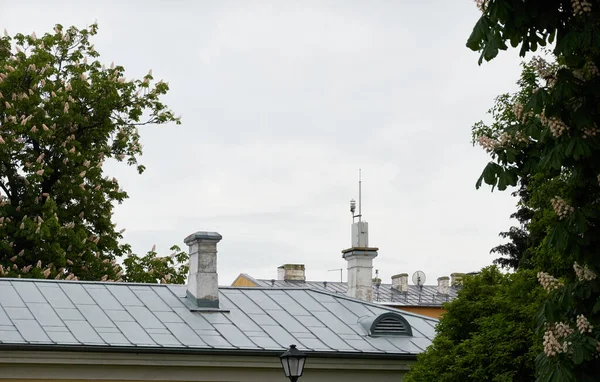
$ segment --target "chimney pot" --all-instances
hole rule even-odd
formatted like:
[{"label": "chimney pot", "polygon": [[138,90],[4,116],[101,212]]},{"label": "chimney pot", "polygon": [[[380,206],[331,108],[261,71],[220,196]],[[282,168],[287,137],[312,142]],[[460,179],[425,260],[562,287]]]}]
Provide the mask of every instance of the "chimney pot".
[{"label": "chimney pot", "polygon": [[217,258],[217,243],[223,238],[220,234],[216,232],[199,231],[190,235],[184,239],[184,243],[189,246],[189,253],[190,261],[187,290],[186,294],[197,307],[206,308],[219,308],[218,289]]},{"label": "chimney pot", "polygon": [[438,281],[438,285],[437,290],[438,294],[447,295],[449,294],[449,282],[450,278],[447,276],[442,276],[437,279]]},{"label": "chimney pot", "polygon": [[400,273],[402,274],[393,275],[391,279],[392,279],[392,288],[393,288],[401,292],[408,292],[408,274],[406,273]]},{"label": "chimney pot", "polygon": [[278,267],[278,280],[289,281],[306,281],[305,274],[305,264],[285,264]]}]

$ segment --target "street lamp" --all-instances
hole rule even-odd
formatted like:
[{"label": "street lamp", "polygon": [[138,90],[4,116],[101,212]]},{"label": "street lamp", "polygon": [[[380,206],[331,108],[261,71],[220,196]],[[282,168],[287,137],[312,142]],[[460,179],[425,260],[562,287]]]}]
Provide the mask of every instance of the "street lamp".
[{"label": "street lamp", "polygon": [[305,363],[307,356],[296,348],[296,345],[290,345],[290,348],[284,353],[280,356],[280,360],[282,364],[285,376],[289,378],[291,382],[297,382],[298,378],[302,376]]}]

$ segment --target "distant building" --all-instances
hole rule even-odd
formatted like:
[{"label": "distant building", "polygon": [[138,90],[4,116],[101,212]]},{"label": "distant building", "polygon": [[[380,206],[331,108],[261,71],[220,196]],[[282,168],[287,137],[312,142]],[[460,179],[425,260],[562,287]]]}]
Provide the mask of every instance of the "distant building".
[{"label": "distant building", "polygon": [[[453,273],[451,277],[442,277],[438,279],[438,285],[424,285],[420,287],[416,285],[408,285],[408,273],[392,276],[392,283],[371,283],[371,294],[373,303],[390,307],[438,319],[445,311],[443,304],[455,298],[460,287],[460,279],[463,274]],[[307,288],[337,294],[348,294],[348,283],[336,281],[305,281],[305,275],[304,264],[287,264],[278,268],[279,277],[275,279],[256,279],[245,273],[240,274],[233,282],[231,286],[242,287],[280,288],[285,287]],[[294,274],[286,273],[286,269],[296,268]],[[301,269],[301,277],[299,274],[298,269]]]},{"label": "distant building", "polygon": [[383,284],[377,276],[373,279],[373,261],[378,255],[378,248],[369,246],[368,229],[368,223],[362,219],[361,202],[361,182],[359,179],[359,191],[358,214],[355,215],[356,209],[356,202],[351,200],[350,205],[353,221],[351,228],[351,247],[346,249],[342,250],[342,257],[347,263],[347,282],[315,281],[306,281],[304,264],[286,264],[277,268],[277,279],[270,280],[256,279],[244,273],[240,274],[233,282],[231,286],[246,287],[270,287],[274,288],[296,286],[346,295],[363,301],[372,302],[435,318],[439,318],[444,311],[442,304],[456,297],[463,274],[454,273],[449,277],[439,277],[437,285],[408,285],[408,274],[404,273],[393,276],[390,284]]}]

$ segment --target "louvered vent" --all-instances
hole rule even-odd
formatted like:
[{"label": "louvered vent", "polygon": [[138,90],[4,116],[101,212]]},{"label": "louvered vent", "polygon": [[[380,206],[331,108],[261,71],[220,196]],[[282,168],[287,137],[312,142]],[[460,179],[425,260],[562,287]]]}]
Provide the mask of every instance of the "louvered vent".
[{"label": "louvered vent", "polygon": [[401,335],[406,333],[406,327],[403,321],[397,317],[393,317],[389,316],[383,318],[376,323],[373,328],[372,331],[373,334],[397,334]]},{"label": "louvered vent", "polygon": [[412,331],[410,326],[404,317],[396,313],[389,312],[376,316],[364,317],[358,320],[368,332],[369,335],[374,336],[412,336]]}]

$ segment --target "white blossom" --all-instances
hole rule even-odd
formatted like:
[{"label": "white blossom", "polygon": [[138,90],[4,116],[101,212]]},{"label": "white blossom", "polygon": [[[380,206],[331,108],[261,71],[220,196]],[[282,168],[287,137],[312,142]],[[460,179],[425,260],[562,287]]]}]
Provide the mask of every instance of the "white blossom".
[{"label": "white blossom", "polygon": [[574,212],[574,207],[568,205],[563,199],[558,196],[554,196],[556,197],[551,199],[551,203],[554,210],[557,215],[561,220],[567,217],[570,213]]},{"label": "white blossom", "polygon": [[579,331],[583,334],[587,333],[592,331],[593,327],[589,322],[586,317],[582,314],[581,314],[577,316],[576,324]]},{"label": "white blossom", "polygon": [[571,4],[573,8],[573,15],[576,16],[582,15],[582,14],[591,12],[591,4],[586,0],[571,0]]},{"label": "white blossom", "polygon": [[538,272],[537,276],[538,280],[538,281],[547,292],[549,292],[553,290],[558,288],[564,284],[549,274],[545,272]]},{"label": "white blossom", "polygon": [[589,281],[593,280],[597,277],[595,273],[588,268],[587,265],[581,266],[576,262],[575,261],[574,266],[573,265],[577,278],[581,281]]}]

